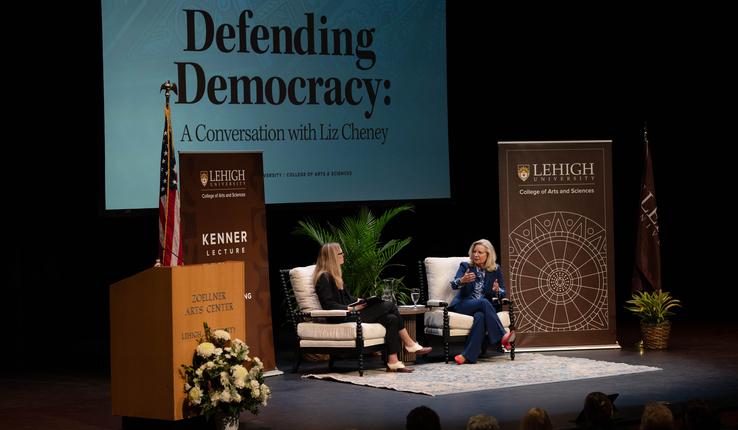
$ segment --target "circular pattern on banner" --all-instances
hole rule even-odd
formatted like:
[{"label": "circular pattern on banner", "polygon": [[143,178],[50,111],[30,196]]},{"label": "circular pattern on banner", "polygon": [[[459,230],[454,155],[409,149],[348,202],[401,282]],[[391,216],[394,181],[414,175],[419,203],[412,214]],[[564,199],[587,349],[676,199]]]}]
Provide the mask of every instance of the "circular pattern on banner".
[{"label": "circular pattern on banner", "polygon": [[571,212],[556,211],[537,215],[518,225],[509,235],[510,250],[509,286],[516,309],[516,326],[519,331],[535,333],[591,330],[608,330],[608,302],[606,232],[603,227],[584,215]]}]

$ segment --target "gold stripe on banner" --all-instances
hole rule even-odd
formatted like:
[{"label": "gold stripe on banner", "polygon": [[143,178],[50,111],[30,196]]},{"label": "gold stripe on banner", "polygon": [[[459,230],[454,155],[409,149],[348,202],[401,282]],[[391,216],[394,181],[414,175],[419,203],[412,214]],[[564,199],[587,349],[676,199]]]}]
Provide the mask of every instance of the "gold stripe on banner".
[{"label": "gold stripe on banner", "polygon": [[273,336],[268,261],[262,152],[180,152],[181,214],[184,265],[228,261],[243,261],[245,265],[245,275],[244,296],[236,299],[245,301],[246,334],[236,333],[235,337],[243,339],[250,348],[250,356],[261,358],[266,375],[280,373],[276,368]]},{"label": "gold stripe on banner", "polygon": [[502,264],[508,279],[508,295],[514,302],[517,339],[516,344],[522,351],[526,348],[577,348],[583,346],[616,347],[613,228],[612,211],[611,141],[543,141],[539,142],[498,142],[499,156]]}]

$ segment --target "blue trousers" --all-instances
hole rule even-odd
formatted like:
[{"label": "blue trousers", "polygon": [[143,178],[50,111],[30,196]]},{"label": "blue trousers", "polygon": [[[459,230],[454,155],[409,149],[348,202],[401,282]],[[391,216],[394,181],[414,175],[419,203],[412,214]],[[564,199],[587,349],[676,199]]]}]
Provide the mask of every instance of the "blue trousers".
[{"label": "blue trousers", "polygon": [[479,299],[469,299],[463,300],[448,310],[455,312],[473,316],[473,323],[462,354],[468,362],[475,363],[481,352],[482,342],[486,333],[490,341],[490,345],[494,345],[500,341],[505,332],[504,328],[493,306],[488,300],[483,298]]}]

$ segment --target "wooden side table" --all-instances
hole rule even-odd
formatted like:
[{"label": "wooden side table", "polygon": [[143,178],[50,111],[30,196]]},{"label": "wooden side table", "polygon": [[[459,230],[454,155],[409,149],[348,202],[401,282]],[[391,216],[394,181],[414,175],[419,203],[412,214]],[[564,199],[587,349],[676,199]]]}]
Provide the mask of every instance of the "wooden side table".
[{"label": "wooden side table", "polygon": [[[430,310],[424,305],[418,305],[417,307],[413,307],[413,305],[405,306],[398,306],[400,315],[403,317],[403,324],[410,337],[417,340],[417,322],[417,316],[427,312]],[[416,359],[416,354],[407,352],[403,345],[400,350],[399,359],[404,362],[414,362]]]}]

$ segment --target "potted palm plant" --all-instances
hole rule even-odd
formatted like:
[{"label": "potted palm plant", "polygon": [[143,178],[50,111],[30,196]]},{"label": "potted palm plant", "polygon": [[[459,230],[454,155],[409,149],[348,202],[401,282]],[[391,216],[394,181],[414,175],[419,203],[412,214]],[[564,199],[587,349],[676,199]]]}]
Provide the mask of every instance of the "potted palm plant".
[{"label": "potted palm plant", "polygon": [[666,349],[668,345],[668,339],[670,332],[671,324],[668,318],[674,315],[673,309],[681,306],[680,301],[672,297],[669,292],[657,290],[652,293],[645,291],[637,291],[633,293],[631,300],[626,301],[630,305],[625,308],[640,318],[640,323],[643,340],[643,347],[650,349]]}]

